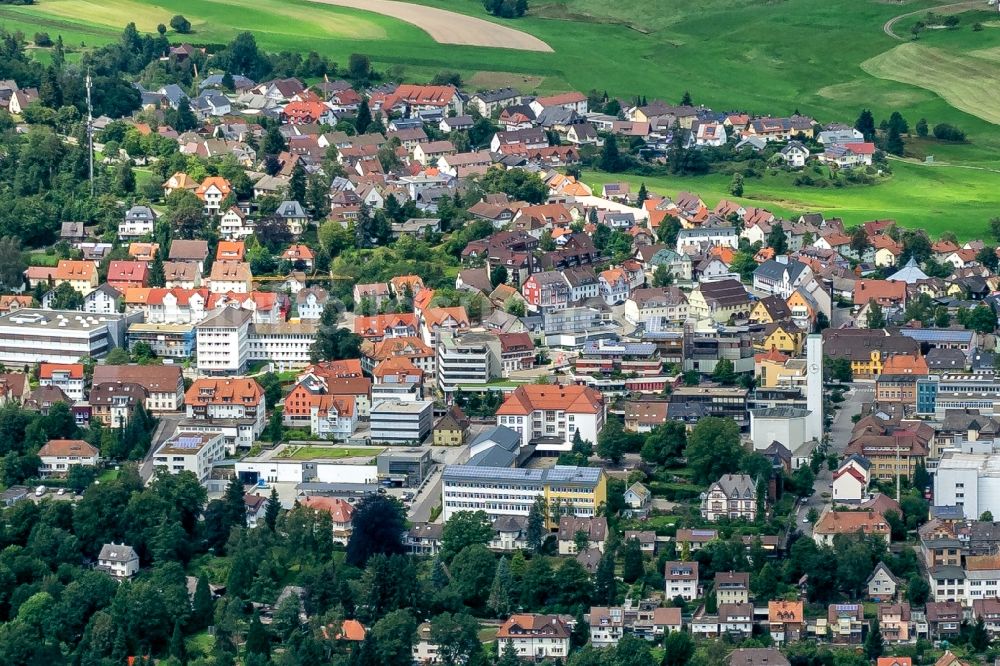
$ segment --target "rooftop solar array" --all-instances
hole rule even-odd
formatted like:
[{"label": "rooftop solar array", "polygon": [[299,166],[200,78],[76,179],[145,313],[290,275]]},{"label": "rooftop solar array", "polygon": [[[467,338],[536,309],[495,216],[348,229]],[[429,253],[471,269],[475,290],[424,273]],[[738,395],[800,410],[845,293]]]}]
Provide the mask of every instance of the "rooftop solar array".
[{"label": "rooftop solar array", "polygon": [[194,449],[200,447],[203,442],[203,438],[196,436],[186,437],[188,436],[181,436],[167,443],[169,447],[177,449]]}]

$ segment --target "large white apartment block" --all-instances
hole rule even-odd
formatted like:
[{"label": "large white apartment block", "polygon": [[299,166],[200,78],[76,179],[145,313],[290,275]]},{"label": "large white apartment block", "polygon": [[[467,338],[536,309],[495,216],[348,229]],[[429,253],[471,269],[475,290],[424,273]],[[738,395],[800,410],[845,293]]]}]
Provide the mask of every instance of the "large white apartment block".
[{"label": "large white apartment block", "polygon": [[437,348],[437,361],[438,387],[447,394],[460,387],[483,386],[502,375],[501,358],[501,345],[498,337],[491,333],[475,332],[456,336],[449,333],[442,333]]},{"label": "large white apartment block", "polygon": [[154,455],[153,464],[155,468],[163,469],[173,475],[186,471],[192,472],[201,483],[209,478],[214,463],[224,459],[226,451],[222,435],[218,433],[192,433],[182,432],[176,434],[161,445]]},{"label": "large white apartment block", "polygon": [[497,425],[506,426],[520,433],[523,446],[537,439],[537,450],[558,452],[571,450],[574,437],[577,431],[583,439],[595,443],[605,423],[606,407],[602,394],[592,388],[576,385],[533,385],[521,385],[507,396],[497,413]]},{"label": "large white apartment block", "polygon": [[199,372],[206,374],[238,374],[246,370],[250,357],[250,349],[249,330],[252,313],[241,308],[233,308],[225,307],[196,326],[196,345],[197,365]]},{"label": "large white apartment block", "polygon": [[[966,516],[977,518],[988,510],[995,516],[1000,516],[1000,454],[992,453],[991,442],[982,442],[978,447],[976,442],[966,442],[961,452],[947,451],[942,455],[934,476],[934,496],[936,504],[943,505],[962,506]],[[965,452],[974,449],[982,449],[985,444],[985,452]]]}]

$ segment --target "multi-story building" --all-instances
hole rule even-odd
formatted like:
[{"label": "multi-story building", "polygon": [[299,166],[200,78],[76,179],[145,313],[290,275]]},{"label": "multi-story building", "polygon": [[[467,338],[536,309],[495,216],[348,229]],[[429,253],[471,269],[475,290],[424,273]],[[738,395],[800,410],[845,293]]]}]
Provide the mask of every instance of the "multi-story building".
[{"label": "multi-story building", "polygon": [[98,557],[97,568],[120,580],[131,578],[139,571],[140,565],[139,556],[132,547],[124,544],[117,544],[113,543],[103,545]]},{"label": "multi-story building", "polygon": [[992,374],[958,373],[941,373],[916,378],[916,411],[918,415],[932,415],[937,419],[943,419],[949,410],[978,410],[983,416],[1000,416],[1000,378]]},{"label": "multi-story building", "polygon": [[706,492],[701,505],[701,514],[704,519],[714,522],[721,518],[736,519],[743,519],[751,522],[756,520],[758,509],[757,485],[749,475],[741,474],[725,474],[716,482],[711,485]]},{"label": "multi-story building", "polygon": [[839,511],[827,510],[814,525],[813,538],[817,543],[831,545],[836,535],[852,535],[860,533],[870,536],[882,538],[888,544],[890,536],[890,527],[882,514],[872,510],[850,511]]},{"label": "multi-story building", "polygon": [[264,429],[266,421],[265,413],[266,407],[263,389],[253,378],[232,378],[219,379],[205,378],[198,379],[188,388],[184,398],[188,418],[210,424],[217,422],[238,425],[237,446],[249,448]]},{"label": "multi-story building", "polygon": [[890,354],[884,361],[882,371],[876,382],[875,400],[880,403],[900,404],[912,409],[916,407],[917,393],[916,387],[918,379],[928,376],[929,370],[926,361],[922,355],[896,354]]},{"label": "multi-story building", "polygon": [[574,360],[574,369],[579,374],[607,374],[620,373],[626,375],[653,376],[659,375],[662,369],[662,363],[655,344],[650,342],[624,342],[602,339],[586,341],[580,355]]},{"label": "multi-story building", "polygon": [[809,266],[798,261],[789,261],[786,256],[780,256],[762,263],[753,273],[753,288],[758,291],[779,296],[786,299],[800,286],[806,284],[813,279],[813,273]]},{"label": "multi-story building", "polygon": [[804,606],[803,601],[768,601],[768,623],[771,637],[779,644],[797,641],[801,638],[804,632]]},{"label": "multi-story building", "polygon": [[74,364],[85,358],[102,359],[112,348],[125,346],[128,323],[140,320],[141,314],[127,314],[89,315],[76,311],[49,310],[22,308],[0,316],[0,338],[5,342],[0,348],[0,363],[9,368],[24,368],[39,363]]},{"label": "multi-story building", "polygon": [[135,383],[146,389],[147,395],[144,406],[149,411],[154,413],[176,411],[182,408],[184,400],[184,383],[180,365],[96,365],[94,369],[92,383],[95,387],[105,383]]},{"label": "multi-story building", "polygon": [[84,399],[84,390],[85,386],[84,367],[81,363],[60,364],[44,362],[40,364],[38,376],[40,386],[55,386],[59,388],[71,399],[75,401],[80,401]]},{"label": "multi-story building", "polygon": [[497,413],[497,424],[507,426],[521,434],[523,446],[535,440],[539,451],[570,451],[576,432],[585,440],[595,442],[605,422],[606,406],[602,395],[592,388],[575,385],[521,385],[507,396]]},{"label": "multi-story building", "polygon": [[370,415],[370,436],[373,442],[381,442],[399,444],[419,444],[430,434],[433,424],[433,402],[428,400],[405,401],[393,400],[384,400],[372,405]]},{"label": "multi-story building", "polygon": [[532,274],[524,283],[522,287],[522,293],[529,308],[535,311],[555,310],[569,307],[570,299],[570,287],[559,270]]},{"label": "multi-story building", "polygon": [[681,608],[662,608],[657,600],[635,602],[626,598],[624,605],[619,607],[591,607],[588,620],[590,629],[590,643],[597,648],[613,646],[627,633],[649,640],[654,641],[674,631],[680,631],[682,627]]},{"label": "multi-story building", "polygon": [[848,603],[844,604],[829,604],[826,621],[828,638],[833,644],[851,644],[856,645],[862,642],[865,628],[868,624],[864,617],[864,608],[862,604],[856,603]]},{"label": "multi-story building", "polygon": [[717,602],[720,606],[725,603],[736,604],[743,604],[749,602],[749,572],[735,572],[716,572],[714,590]]},{"label": "multi-story building", "polygon": [[37,454],[41,461],[38,471],[40,477],[47,477],[57,475],[62,476],[68,473],[73,466],[84,466],[95,467],[100,459],[99,451],[84,440],[52,439],[40,448]]},{"label": "multi-story building", "polygon": [[665,581],[665,596],[669,599],[680,597],[687,602],[699,597],[699,570],[697,562],[668,561],[665,565],[664,577]]},{"label": "multi-story building", "polygon": [[825,329],[823,333],[823,354],[833,359],[846,359],[850,361],[854,379],[877,378],[882,372],[885,358],[891,354],[897,353],[914,355],[919,353],[919,343],[907,337],[899,335],[889,335],[886,331],[879,329]]},{"label": "multi-story building", "polygon": [[704,411],[705,415],[734,419],[739,426],[744,430],[749,427],[749,421],[747,407],[748,390],[740,387],[713,387],[693,386],[693,387],[676,387],[670,397],[670,406],[667,413],[675,409],[689,408],[694,405]]},{"label": "multi-story building", "polygon": [[568,656],[570,648],[570,628],[567,622],[559,616],[530,614],[517,614],[512,616],[497,630],[497,654],[502,654],[508,646],[512,646],[519,657],[536,661],[546,659],[563,659]]},{"label": "multi-story building", "polygon": [[878,604],[878,620],[881,631],[886,642],[893,643],[902,643],[910,641],[912,630],[912,618],[910,605],[906,601],[896,604]]},{"label": "multi-story building", "polygon": [[926,616],[929,633],[929,637],[936,640],[942,640],[955,637],[960,633],[965,617],[965,611],[961,603],[954,601],[935,601],[926,603]]},{"label": "multi-story building", "polygon": [[678,287],[664,287],[662,288],[647,288],[634,290],[625,304],[623,314],[627,322],[636,325],[642,324],[646,332],[657,332],[671,329],[683,323],[688,318],[688,298]]},{"label": "multi-story building", "polygon": [[251,324],[248,330],[248,357],[250,361],[264,361],[272,364],[279,372],[289,370],[303,368],[310,364],[311,352],[317,333],[317,325],[313,320],[295,323],[287,322],[268,324]]},{"label": "multi-story building", "polygon": [[135,323],[128,328],[128,342],[130,351],[134,351],[136,345],[140,343],[147,344],[157,357],[161,358],[178,359],[187,359],[192,358],[196,350],[196,336],[194,324],[157,324]]},{"label": "multi-story building", "polygon": [[154,468],[164,470],[173,475],[188,470],[202,483],[209,478],[214,464],[225,458],[226,450],[221,433],[197,433],[179,432],[166,441],[158,448],[153,457]]},{"label": "multi-story building", "polygon": [[85,295],[97,287],[100,281],[97,262],[86,260],[64,260],[59,261],[52,277],[54,286],[58,286],[64,283],[68,283],[78,293]]},{"label": "multi-story building", "polygon": [[205,374],[233,375],[246,371],[250,358],[250,349],[249,330],[252,313],[241,308],[224,307],[196,325],[197,370]]},{"label": "multi-story building", "polygon": [[736,279],[723,279],[716,281],[700,283],[688,296],[688,311],[691,316],[697,319],[709,319],[718,323],[744,323],[748,321],[752,308],[746,288]]},{"label": "multi-story building", "polygon": [[502,347],[499,337],[493,333],[481,332],[469,332],[459,335],[443,332],[437,346],[437,387],[447,395],[460,387],[464,390],[476,390],[476,387],[484,387],[492,381],[501,377],[503,370],[501,363]]},{"label": "multi-story building", "polygon": [[[484,511],[493,519],[509,515],[527,517],[537,498],[541,497],[549,507],[558,502],[571,515],[582,517],[595,516],[600,506],[607,498],[607,478],[601,469],[559,465],[545,469],[526,469],[469,465],[450,465],[445,467],[442,477],[442,517],[446,521],[457,511]],[[546,520],[549,527],[555,526],[551,516],[547,515]]]},{"label": "multi-story building", "polygon": [[91,420],[99,422],[108,427],[120,428],[125,426],[137,406],[146,402],[148,398],[148,393],[144,387],[135,382],[103,382],[93,386],[90,392],[88,401],[91,409]]}]

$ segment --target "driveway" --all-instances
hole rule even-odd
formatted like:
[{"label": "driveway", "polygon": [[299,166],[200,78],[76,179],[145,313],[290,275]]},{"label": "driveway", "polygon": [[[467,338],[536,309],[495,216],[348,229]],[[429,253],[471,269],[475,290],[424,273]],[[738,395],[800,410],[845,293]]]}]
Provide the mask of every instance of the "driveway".
[{"label": "driveway", "polygon": [[468,446],[459,446],[457,447],[432,447],[432,457],[437,464],[422,484],[416,489],[410,489],[415,492],[415,496],[409,508],[408,517],[411,522],[428,522],[432,511],[441,501],[441,479],[444,466],[450,464],[461,464],[468,460]]},{"label": "driveway", "polygon": [[150,448],[140,464],[140,473],[143,483],[148,483],[153,475],[153,455],[160,445],[175,432],[180,421],[186,417],[183,413],[159,415],[159,423],[153,435]]}]

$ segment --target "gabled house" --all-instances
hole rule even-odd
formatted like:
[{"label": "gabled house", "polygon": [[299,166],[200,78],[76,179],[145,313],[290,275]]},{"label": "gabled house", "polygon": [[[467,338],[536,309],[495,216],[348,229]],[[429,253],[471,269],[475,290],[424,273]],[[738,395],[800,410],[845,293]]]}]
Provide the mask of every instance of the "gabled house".
[{"label": "gabled house", "polygon": [[704,494],[701,505],[701,514],[704,519],[714,522],[721,518],[738,519],[742,518],[750,522],[756,520],[758,509],[757,485],[749,475],[742,474],[738,475],[726,474],[710,486]]},{"label": "gabled house", "polygon": [[880,603],[890,603],[896,600],[902,581],[890,571],[884,562],[879,562],[866,582],[867,596],[873,601]]}]

